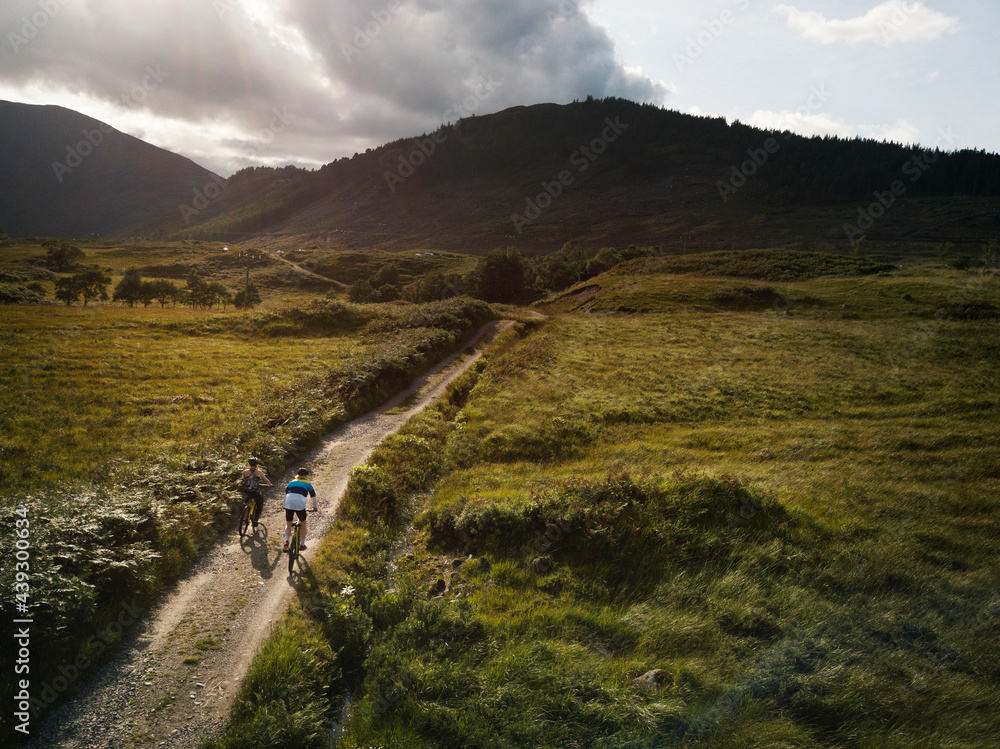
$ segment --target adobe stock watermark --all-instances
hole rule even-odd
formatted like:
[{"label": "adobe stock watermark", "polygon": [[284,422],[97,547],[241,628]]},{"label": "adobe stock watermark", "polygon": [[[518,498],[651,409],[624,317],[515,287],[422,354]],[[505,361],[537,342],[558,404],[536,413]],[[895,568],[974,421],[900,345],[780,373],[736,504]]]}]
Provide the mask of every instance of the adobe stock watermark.
[{"label": "adobe stock watermark", "polygon": [[867,206],[858,209],[857,220],[853,223],[844,223],[843,229],[848,239],[852,244],[866,234],[908,191],[910,186],[920,180],[939,160],[941,146],[954,147],[956,139],[950,128],[947,130],[941,129],[933,147],[926,149],[905,162],[901,169],[902,175],[909,177],[909,185],[901,179],[894,180],[885,191],[877,191],[873,193],[874,201]]},{"label": "adobe stock watermark", "polygon": [[[695,60],[699,59],[723,34],[728,26],[736,20],[735,12],[730,9],[724,9],[716,18],[703,22],[704,29],[696,35],[686,37],[687,45],[683,53],[676,51],[672,57],[679,72],[686,67],[693,64]],[[750,0],[737,0],[736,6],[740,11],[750,6]]]},{"label": "adobe stock watermark", "polygon": [[[74,145],[67,145],[64,161],[53,161],[51,165],[58,183],[62,183],[65,177],[83,164],[84,160],[94,153],[103,143],[106,136],[114,132],[113,128],[103,122],[96,127],[82,130],[83,139]],[[146,74],[139,83],[119,97],[119,105],[126,109],[144,102],[152,91],[171,75],[158,65],[146,67]]]},{"label": "adobe stock watermark", "polygon": [[903,0],[891,0],[889,4],[892,9],[892,13],[888,20],[880,20],[878,26],[884,43],[887,47],[894,42],[906,24],[910,21],[913,14],[922,10],[921,3],[917,2],[908,3]]},{"label": "adobe stock watermark", "polygon": [[[769,137],[757,148],[747,149],[748,159],[739,164],[731,165],[728,180],[720,180],[715,184],[724,203],[750,181],[771,159],[781,148],[781,143],[774,137]],[[833,95],[823,84],[819,87],[813,86],[805,105],[795,112],[794,119],[800,123],[813,114],[821,110]],[[789,130],[784,133],[784,140],[790,140],[794,134]]]},{"label": "adobe stock watermark", "polygon": [[[398,164],[394,170],[384,172],[384,178],[391,192],[395,192],[397,187],[414,174],[419,167],[428,161],[438,148],[448,140],[448,132],[443,126],[426,138],[418,138],[413,141],[413,150],[400,156]],[[442,122],[451,122],[453,116],[458,119],[472,115],[484,102],[488,100],[503,83],[495,81],[491,74],[486,80],[479,83],[473,93],[460,102],[452,105],[442,115]]]},{"label": "adobe stock watermark", "polygon": [[[265,146],[273,142],[278,134],[284,131],[293,121],[297,119],[297,115],[290,113],[287,107],[279,109],[275,107],[271,110],[272,116],[268,124],[256,133],[253,143],[245,147],[241,155],[247,159],[254,159]],[[186,225],[190,225],[191,221],[207,209],[211,202],[220,196],[222,191],[226,184],[226,180],[220,178],[193,189],[190,202],[177,205],[177,207]],[[230,171],[237,171],[239,166],[236,162],[230,165]]]},{"label": "adobe stock watermark", "polygon": [[369,14],[373,20],[366,22],[364,27],[356,26],[353,31],[352,43],[342,42],[340,46],[340,50],[349,63],[353,63],[354,59],[362,55],[363,50],[367,49],[401,11],[403,6],[400,0],[390,0],[383,10],[370,10]]},{"label": "adobe stock watermark", "polygon": [[574,0],[563,0],[555,10],[549,10],[546,12],[547,20],[550,23],[568,19],[578,13],[580,8],[579,3]]},{"label": "adobe stock watermark", "polygon": [[40,9],[27,16],[21,17],[22,24],[18,32],[8,32],[8,38],[15,53],[22,47],[27,45],[58,15],[62,8],[69,4],[73,0],[40,0],[37,4]]},{"label": "adobe stock watermark", "polygon": [[563,170],[551,181],[541,183],[543,190],[535,196],[527,198],[524,211],[512,213],[511,220],[518,234],[522,233],[525,227],[529,226],[536,220],[562,196],[567,188],[574,184],[579,174],[585,173],[625,131],[630,125],[620,122],[620,117],[616,116],[614,120],[606,117],[605,122],[606,126],[600,136],[573,152],[569,158],[569,163],[577,169],[575,174],[569,170]]},{"label": "adobe stock watermark", "polygon": [[220,20],[225,20],[226,16],[235,11],[239,6],[238,0],[213,0],[213,6]]}]

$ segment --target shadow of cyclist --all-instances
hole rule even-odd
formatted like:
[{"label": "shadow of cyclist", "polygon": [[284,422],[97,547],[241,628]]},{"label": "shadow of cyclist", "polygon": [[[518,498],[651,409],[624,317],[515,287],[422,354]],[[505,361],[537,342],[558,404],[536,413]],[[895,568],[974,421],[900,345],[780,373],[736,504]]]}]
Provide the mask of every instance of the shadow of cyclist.
[{"label": "shadow of cyclist", "polygon": [[268,544],[268,530],[265,522],[260,522],[256,531],[241,540],[241,547],[250,557],[251,566],[258,571],[262,579],[268,579],[273,576],[273,572],[281,560],[282,556],[280,550],[275,549],[275,556],[272,562],[270,558],[270,550]]}]

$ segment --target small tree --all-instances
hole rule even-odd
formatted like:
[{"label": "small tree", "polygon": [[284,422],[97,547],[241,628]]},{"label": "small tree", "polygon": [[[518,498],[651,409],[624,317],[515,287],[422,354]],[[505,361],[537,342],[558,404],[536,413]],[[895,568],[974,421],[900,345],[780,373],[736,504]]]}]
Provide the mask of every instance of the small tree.
[{"label": "small tree", "polygon": [[107,276],[98,268],[93,268],[70,276],[57,279],[55,283],[56,289],[55,298],[65,302],[68,306],[82,297],[85,307],[91,299],[99,298],[103,301],[108,299],[107,288],[112,279]]},{"label": "small tree", "polygon": [[475,269],[470,275],[470,279],[473,295],[487,302],[499,302],[514,301],[525,293],[529,270],[527,262],[516,248],[496,248],[480,260]]},{"label": "small tree", "polygon": [[186,290],[186,299],[189,304],[194,307],[206,307],[210,306],[212,293],[209,288],[207,281],[200,276],[195,270],[191,270],[188,275],[186,281],[187,285]]},{"label": "small tree", "polygon": [[46,251],[46,257],[44,263],[49,269],[60,273],[68,271],[79,261],[86,257],[81,249],[62,240],[47,240],[42,244]]},{"label": "small tree", "polygon": [[135,303],[143,300],[143,281],[138,270],[134,268],[130,268],[125,273],[113,291],[112,296],[112,301],[122,301],[128,304],[129,307],[134,307]]},{"label": "small tree", "polygon": [[370,282],[373,288],[378,289],[384,286],[389,285],[398,286],[400,281],[399,267],[396,263],[392,262],[383,266],[370,278]]},{"label": "small tree", "polygon": [[[229,289],[221,282],[213,279],[208,281],[206,285],[206,292],[210,309],[216,302],[224,307],[233,301],[233,296]],[[258,296],[258,303],[260,301]]]},{"label": "small tree", "polygon": [[394,284],[386,284],[375,290],[375,299],[379,302],[387,302],[396,301],[401,298],[401,293],[399,288]]},{"label": "small tree", "polygon": [[356,303],[368,303],[373,301],[374,297],[374,290],[371,283],[366,280],[358,280],[351,284],[348,289],[348,297],[351,302]]},{"label": "small tree", "polygon": [[261,303],[261,298],[258,290],[255,284],[251,283],[245,288],[237,292],[233,300],[234,306],[243,309],[249,309]]},{"label": "small tree", "polygon": [[150,282],[151,289],[154,293],[153,297],[161,304],[161,308],[165,307],[167,303],[176,302],[180,290],[174,283],[166,279],[158,279]]},{"label": "small tree", "polygon": [[112,279],[97,268],[93,268],[74,275],[79,278],[80,292],[84,302],[85,307],[90,300],[98,298],[103,301],[108,300],[107,286],[110,284]]},{"label": "small tree", "polygon": [[68,306],[77,301],[80,296],[80,291],[77,280],[72,276],[58,278],[55,282],[55,298],[59,301],[63,301]]}]

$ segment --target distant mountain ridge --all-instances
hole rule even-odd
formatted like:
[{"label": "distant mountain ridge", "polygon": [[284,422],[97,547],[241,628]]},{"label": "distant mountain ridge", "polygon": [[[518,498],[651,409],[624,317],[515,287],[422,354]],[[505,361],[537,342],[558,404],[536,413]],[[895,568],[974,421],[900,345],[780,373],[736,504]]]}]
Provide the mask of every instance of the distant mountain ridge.
[{"label": "distant mountain ridge", "polygon": [[86,115],[58,106],[43,106],[0,101],[0,227],[12,236],[50,236],[81,237],[111,234],[161,211],[165,205],[189,199],[193,189],[222,179],[186,158],[147,143]]},{"label": "distant mountain ridge", "polygon": [[770,132],[718,117],[699,117],[616,98],[518,107],[442,125],[437,131],[395,141],[311,171],[293,167],[244,169],[225,180],[179,156],[160,150],[67,109],[0,103],[0,227],[12,234],[63,235],[112,234],[121,239],[211,239],[269,247],[313,245],[336,250],[431,248],[477,253],[512,244],[530,252],[555,249],[568,241],[592,246],[657,245],[684,250],[781,246],[846,251],[860,234],[901,242],[976,244],[995,239],[1000,231],[1000,155],[976,151],[944,152],[863,139],[807,138],[787,132]]},{"label": "distant mountain ridge", "polygon": [[[555,105],[518,106],[490,115],[468,117],[416,137],[403,139],[328,164],[317,170],[252,168],[233,174],[219,198],[179,212],[176,206],[128,231],[149,238],[242,240],[274,245],[309,242],[333,249],[409,249],[423,247],[475,252],[512,244],[532,250],[555,249],[567,241],[610,246],[631,243],[705,246],[714,249],[804,243],[822,249],[850,247],[852,222],[867,223],[865,206],[888,194],[893,204],[958,196],[975,196],[977,204],[949,214],[946,241],[982,241],[990,232],[992,209],[981,207],[1000,196],[1000,155],[974,151],[948,153],[868,140],[806,137],[762,130],[720,118],[698,117],[614,98]],[[905,212],[897,204],[891,212],[882,202],[871,210],[879,215],[869,230],[907,237]]]}]

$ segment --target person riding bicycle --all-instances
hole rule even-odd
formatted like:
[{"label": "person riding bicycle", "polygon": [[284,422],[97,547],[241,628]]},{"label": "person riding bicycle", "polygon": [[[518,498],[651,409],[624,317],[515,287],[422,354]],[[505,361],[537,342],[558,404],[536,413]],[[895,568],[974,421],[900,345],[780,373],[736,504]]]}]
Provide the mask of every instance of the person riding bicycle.
[{"label": "person riding bicycle", "polygon": [[256,500],[254,514],[252,518],[252,526],[256,529],[262,510],[264,499],[260,489],[261,485],[268,487],[273,486],[264,473],[258,466],[258,459],[251,455],[248,459],[248,468],[244,469],[242,475],[242,486],[247,503],[252,497]]},{"label": "person riding bicycle", "polygon": [[288,484],[285,493],[285,502],[286,524],[283,551],[288,551],[292,531],[293,519],[297,516],[300,523],[300,550],[306,550],[306,545],[307,505],[309,496],[313,499],[311,512],[316,512],[318,508],[315,489],[307,480],[309,473],[308,469],[301,468],[296,471],[295,479]]}]

